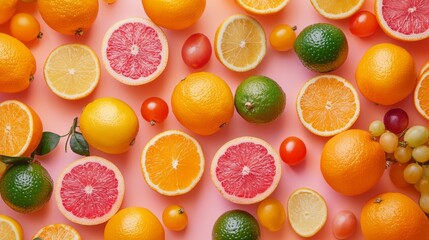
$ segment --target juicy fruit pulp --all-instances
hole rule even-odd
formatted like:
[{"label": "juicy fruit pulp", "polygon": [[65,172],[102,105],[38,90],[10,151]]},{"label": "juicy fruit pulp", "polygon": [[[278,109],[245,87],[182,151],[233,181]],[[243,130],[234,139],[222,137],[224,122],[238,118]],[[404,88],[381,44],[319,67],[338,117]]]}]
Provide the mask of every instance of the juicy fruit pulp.
[{"label": "juicy fruit pulp", "polygon": [[318,13],[325,17],[329,19],[344,19],[349,17],[361,8],[365,1],[363,0],[328,0],[330,1],[322,0],[311,0],[311,3]]},{"label": "juicy fruit pulp", "polygon": [[429,120],[429,72],[423,72],[420,76],[416,87],[414,91],[414,104],[419,113],[424,117],[424,118]]},{"label": "juicy fruit pulp", "polygon": [[109,219],[117,212],[121,205],[124,194],[124,180],[122,175],[117,167],[109,161],[99,157],[92,156],[79,159],[73,162],[63,170],[56,183],[55,192],[55,196],[58,208],[63,215],[71,221],[83,225],[94,225],[104,223]]},{"label": "juicy fruit pulp", "polygon": [[34,212],[42,208],[51,198],[53,187],[53,182],[51,177],[45,168],[37,162],[31,162],[33,163],[16,164],[8,169],[0,181],[0,193],[5,203],[14,210],[21,213],[29,213]]},{"label": "juicy fruit pulp", "polygon": [[346,37],[340,28],[328,23],[317,23],[305,27],[298,35],[294,44],[294,49],[300,60],[305,67],[315,72],[323,73],[332,71],[338,68],[346,61],[348,54],[348,43]]},{"label": "juicy fruit pulp", "polygon": [[168,44],[166,36],[161,29],[149,20],[142,18],[126,18],[115,23],[108,29],[104,36],[101,49],[102,59],[107,71],[116,79],[121,82],[128,85],[141,85],[155,80],[164,70],[167,64],[168,58]]},{"label": "juicy fruit pulp", "polygon": [[279,12],[284,9],[287,4],[288,4],[289,0],[274,0],[266,1],[262,3],[258,0],[235,0],[236,3],[248,12],[253,14],[262,15],[268,15],[273,14]]},{"label": "juicy fruit pulp", "polygon": [[226,212],[219,216],[215,223],[213,227],[212,234],[212,240],[229,240],[238,239],[255,240],[259,240],[261,236],[259,226],[257,220],[249,213],[245,211],[241,210],[231,210]]},{"label": "juicy fruit pulp", "polygon": [[267,142],[261,139],[253,137],[239,137],[226,143],[218,150],[213,158],[211,168],[211,178],[215,186],[226,199],[232,202],[240,204],[250,204],[262,201],[274,191],[279,183],[281,176],[281,161],[278,155]]},{"label": "juicy fruit pulp", "polygon": [[390,0],[377,0],[374,1],[376,17],[383,31],[392,38],[404,41],[416,41],[425,39],[429,37],[429,27],[427,23],[429,14],[429,0],[412,1]]},{"label": "juicy fruit pulp", "polygon": [[2,237],[2,239],[15,240],[23,240],[23,231],[22,227],[19,222],[18,222],[13,218],[6,215],[0,214],[0,237]]},{"label": "juicy fruit pulp", "polygon": [[45,226],[36,233],[32,238],[32,239],[53,240],[80,240],[82,239],[80,235],[74,228],[69,225],[58,223],[56,224],[52,224]]},{"label": "juicy fruit pulp", "polygon": [[142,172],[145,180],[150,187],[161,194],[169,196],[185,194],[193,189],[197,184],[201,178],[204,170],[205,161],[201,147],[197,141],[187,134],[176,130],[168,130],[158,134],[149,141],[145,146],[142,153],[141,162]]},{"label": "juicy fruit pulp", "polygon": [[253,76],[246,79],[240,83],[235,92],[234,101],[237,112],[248,122],[257,123],[267,123],[273,121],[282,114],[286,105],[286,96],[280,85],[270,78],[263,76]]}]

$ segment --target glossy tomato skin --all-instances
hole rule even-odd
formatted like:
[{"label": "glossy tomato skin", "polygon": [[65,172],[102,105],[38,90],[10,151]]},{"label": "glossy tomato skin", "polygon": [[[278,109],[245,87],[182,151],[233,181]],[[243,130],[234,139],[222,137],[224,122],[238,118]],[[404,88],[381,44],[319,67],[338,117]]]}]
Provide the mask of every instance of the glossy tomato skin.
[{"label": "glossy tomato skin", "polygon": [[165,208],[162,215],[162,220],[165,226],[169,229],[173,231],[181,231],[185,229],[188,223],[188,217],[183,207],[182,207],[178,205],[170,205]]},{"label": "glossy tomato skin", "polygon": [[141,106],[141,113],[142,117],[152,125],[163,122],[167,117],[168,116],[169,108],[166,102],[162,99],[158,97],[150,97],[143,102]]},{"label": "glossy tomato skin", "polygon": [[299,138],[294,136],[291,136],[284,139],[280,146],[279,151],[281,159],[287,164],[294,166],[299,164],[303,161],[305,157],[307,152],[305,143]]},{"label": "glossy tomato skin", "polygon": [[272,198],[267,198],[265,199],[259,203],[257,210],[257,214],[258,220],[263,227],[272,232],[275,232],[280,230],[283,226],[286,219],[286,215],[285,210],[283,205],[279,200]]},{"label": "glossy tomato skin", "polygon": [[275,27],[271,32],[269,40],[272,47],[274,49],[278,51],[288,51],[292,49],[295,41],[296,39],[296,32],[295,34],[296,27],[292,27],[286,24],[280,24]]},{"label": "glossy tomato skin", "polygon": [[355,214],[350,211],[346,210],[342,210],[335,214],[332,225],[332,230],[334,235],[336,239],[341,239],[341,240],[350,238],[356,231],[357,225],[357,220]]},{"label": "glossy tomato skin", "polygon": [[31,41],[39,37],[41,33],[40,32],[40,25],[38,21],[33,15],[26,13],[18,13],[14,15],[10,21],[9,26],[11,34],[14,37],[21,41],[26,42]]},{"label": "glossy tomato skin", "polygon": [[374,34],[379,28],[379,26],[376,18],[374,14],[370,12],[365,10],[361,10],[356,13],[350,18],[349,27],[351,33],[359,37],[368,37]]},{"label": "glossy tomato skin", "polygon": [[210,41],[207,36],[201,33],[195,33],[186,39],[182,47],[182,58],[186,65],[192,68],[197,69],[202,67],[207,64],[210,59],[212,53],[212,49]]}]

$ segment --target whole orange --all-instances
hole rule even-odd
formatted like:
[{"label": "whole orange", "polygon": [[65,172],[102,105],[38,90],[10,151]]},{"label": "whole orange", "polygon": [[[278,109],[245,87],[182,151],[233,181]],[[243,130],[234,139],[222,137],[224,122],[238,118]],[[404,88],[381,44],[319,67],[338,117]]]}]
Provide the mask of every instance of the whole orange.
[{"label": "whole orange", "polygon": [[206,0],[156,0],[158,1],[150,0],[142,0],[143,7],[148,17],[158,26],[173,30],[179,30],[187,28],[191,26],[197,22],[202,15],[205,9],[206,4]]},{"label": "whole orange", "polygon": [[117,212],[107,223],[104,230],[104,240],[165,240],[165,232],[163,227],[161,223],[157,217],[149,210],[145,208],[139,207],[127,207]]},{"label": "whole orange", "polygon": [[361,210],[360,223],[363,235],[366,240],[378,240],[382,239],[395,240],[415,240],[429,240],[429,222],[426,216],[414,200],[401,193],[391,192],[386,193],[380,194],[368,200]]},{"label": "whole orange", "polygon": [[188,129],[195,133],[202,135],[210,135],[215,133],[228,124],[232,117],[234,112],[234,99],[230,88],[225,81],[213,73],[207,72],[196,72],[190,74],[176,85],[171,96],[171,105],[173,113],[179,122]]},{"label": "whole orange", "polygon": [[0,2],[0,24],[2,24],[6,22],[13,16],[16,11],[17,8],[18,0],[3,0],[1,1]]},{"label": "whole orange", "polygon": [[382,105],[392,105],[401,101],[413,92],[414,89],[417,82],[417,77],[414,59],[410,53],[405,49],[394,44],[388,43],[383,43],[375,45],[366,51],[358,64],[355,74],[356,81],[358,88],[363,96],[374,103]]},{"label": "whole orange", "polygon": [[386,164],[385,153],[379,143],[371,138],[370,133],[366,131],[357,129],[350,129],[336,135],[326,142],[323,148],[321,157],[320,166],[322,174],[327,183],[336,191],[342,194],[351,196],[361,194],[369,190],[377,184],[384,172]]},{"label": "whole orange", "polygon": [[54,30],[63,34],[70,35],[82,35],[85,31],[91,27],[97,16],[99,7],[98,0],[37,0],[40,13],[44,21]]},{"label": "whole orange", "polygon": [[34,57],[32,53],[29,48],[17,39],[7,34],[0,33],[0,92],[4,92],[13,93],[22,91],[28,88],[30,84],[33,79],[33,75],[36,70],[36,62]]}]

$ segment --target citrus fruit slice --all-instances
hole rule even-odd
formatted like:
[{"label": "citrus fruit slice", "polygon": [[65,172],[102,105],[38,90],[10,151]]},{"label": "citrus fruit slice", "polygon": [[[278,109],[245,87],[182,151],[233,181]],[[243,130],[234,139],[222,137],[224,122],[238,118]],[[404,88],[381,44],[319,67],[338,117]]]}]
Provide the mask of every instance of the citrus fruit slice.
[{"label": "citrus fruit slice", "polygon": [[289,0],[272,0],[268,1],[252,0],[236,0],[236,3],[241,7],[250,13],[256,14],[259,15],[264,15],[273,14],[278,12],[282,10],[288,4]]},{"label": "citrus fruit slice", "polygon": [[142,153],[141,163],[142,172],[145,180],[150,187],[161,194],[169,196],[185,194],[193,189],[200,180],[204,170],[205,161],[203,153],[199,144],[195,139],[183,132],[175,130],[169,130],[158,134],[151,139],[145,146]]},{"label": "citrus fruit slice", "polygon": [[302,87],[297,97],[296,106],[299,119],[304,126],[313,133],[319,136],[332,136],[348,129],[354,124],[358,117],[360,112],[360,101],[356,90],[348,81],[341,77],[334,75],[319,75],[307,81]]},{"label": "citrus fruit slice", "polygon": [[58,208],[63,215],[68,219],[73,222],[84,225],[94,225],[103,223],[110,219],[118,210],[121,206],[124,194],[124,180],[122,175],[118,168],[111,162],[103,158],[94,156],[80,158],[68,165],[61,173],[56,183],[55,190],[55,197]]},{"label": "citrus fruit slice", "polygon": [[316,234],[325,224],[327,219],[328,211],[326,203],[324,198],[317,192],[311,189],[305,188],[298,188],[289,196],[287,204],[287,211],[290,224],[292,228],[296,233],[302,237],[310,237]]},{"label": "citrus fruit slice", "polygon": [[44,69],[44,77],[48,86],[53,93],[62,98],[70,100],[80,99],[85,97],[92,93],[98,84],[100,77],[100,67],[98,58],[94,51],[88,46],[81,44],[65,44],[54,49],[49,55],[45,62]]},{"label": "citrus fruit slice", "polygon": [[362,6],[365,0],[311,0],[311,4],[320,15],[329,19],[344,19],[349,17],[358,11]]},{"label": "citrus fruit slice", "polygon": [[420,78],[424,73],[429,71],[429,61],[427,62],[426,62],[420,70],[419,74]]},{"label": "citrus fruit slice", "polygon": [[24,103],[16,100],[7,100],[0,103],[0,143],[0,155],[15,156],[28,156],[36,149],[42,137],[43,131],[43,125],[37,113],[30,107]]},{"label": "citrus fruit slice", "polygon": [[377,0],[374,2],[375,6],[375,14],[379,24],[383,31],[389,36],[397,40],[410,41],[418,41],[429,37],[429,26],[427,23],[429,20],[429,0],[414,1],[392,0]]},{"label": "citrus fruit slice", "polygon": [[425,72],[420,78],[414,91],[414,104],[419,113],[425,118],[429,120],[429,72]]},{"label": "citrus fruit slice", "polygon": [[101,52],[104,65],[109,74],[122,83],[129,85],[141,85],[155,80],[164,70],[167,64],[168,58],[168,44],[166,36],[160,28],[148,19],[142,18],[126,18],[115,23],[106,32],[102,42]]},{"label": "citrus fruit slice", "polygon": [[236,14],[231,16],[222,22],[218,28],[215,35],[214,46],[215,55],[216,55],[218,59],[224,66],[233,71],[242,72],[248,71],[257,67],[263,59],[266,53],[266,36],[263,28],[257,20],[249,16],[240,14]]},{"label": "citrus fruit slice", "polygon": [[34,235],[32,239],[34,239],[38,238],[44,240],[81,240],[81,237],[79,233],[72,227],[66,224],[62,224],[58,223],[57,224],[53,224],[45,226],[41,229]]},{"label": "citrus fruit slice", "polygon": [[216,153],[212,160],[211,169],[211,179],[218,191],[229,201],[240,204],[251,204],[259,202],[263,200],[267,197],[276,189],[281,177],[281,160],[277,153],[265,140],[253,137],[245,136],[231,140],[223,145]]},{"label": "citrus fruit slice", "polygon": [[2,239],[15,240],[23,240],[23,231],[22,227],[19,222],[18,222],[14,219],[13,218],[6,215],[0,214],[0,238]]}]

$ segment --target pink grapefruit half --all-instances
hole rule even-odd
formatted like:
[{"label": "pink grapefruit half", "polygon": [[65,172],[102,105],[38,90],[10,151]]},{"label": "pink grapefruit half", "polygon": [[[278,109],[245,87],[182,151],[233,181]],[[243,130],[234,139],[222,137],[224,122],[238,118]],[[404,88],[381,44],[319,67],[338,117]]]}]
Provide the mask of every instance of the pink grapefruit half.
[{"label": "pink grapefruit half", "polygon": [[110,219],[119,209],[122,203],[124,192],[124,180],[122,175],[118,168],[112,163],[104,158],[93,156],[89,156],[77,160],[68,165],[61,173],[57,181],[55,188],[55,197],[58,208],[63,215],[72,222],[84,225],[95,225],[103,223]]},{"label": "pink grapefruit half", "polygon": [[375,14],[380,26],[387,35],[397,40],[410,41],[418,41],[429,37],[429,0],[375,0]]},{"label": "pink grapefruit half", "polygon": [[155,80],[164,70],[167,64],[168,58],[168,44],[167,39],[163,31],[149,19],[141,18],[129,18],[121,20],[112,25],[107,31],[104,36],[101,49],[102,59],[105,67],[109,74],[122,83],[129,85],[141,85]]},{"label": "pink grapefruit half", "polygon": [[215,186],[226,199],[234,203],[243,204],[251,204],[259,202],[266,198],[275,190],[279,183],[281,176],[281,161],[279,156],[268,143],[263,140],[258,138],[245,136],[234,139],[224,144],[216,153],[213,159],[211,167],[211,179]]}]

